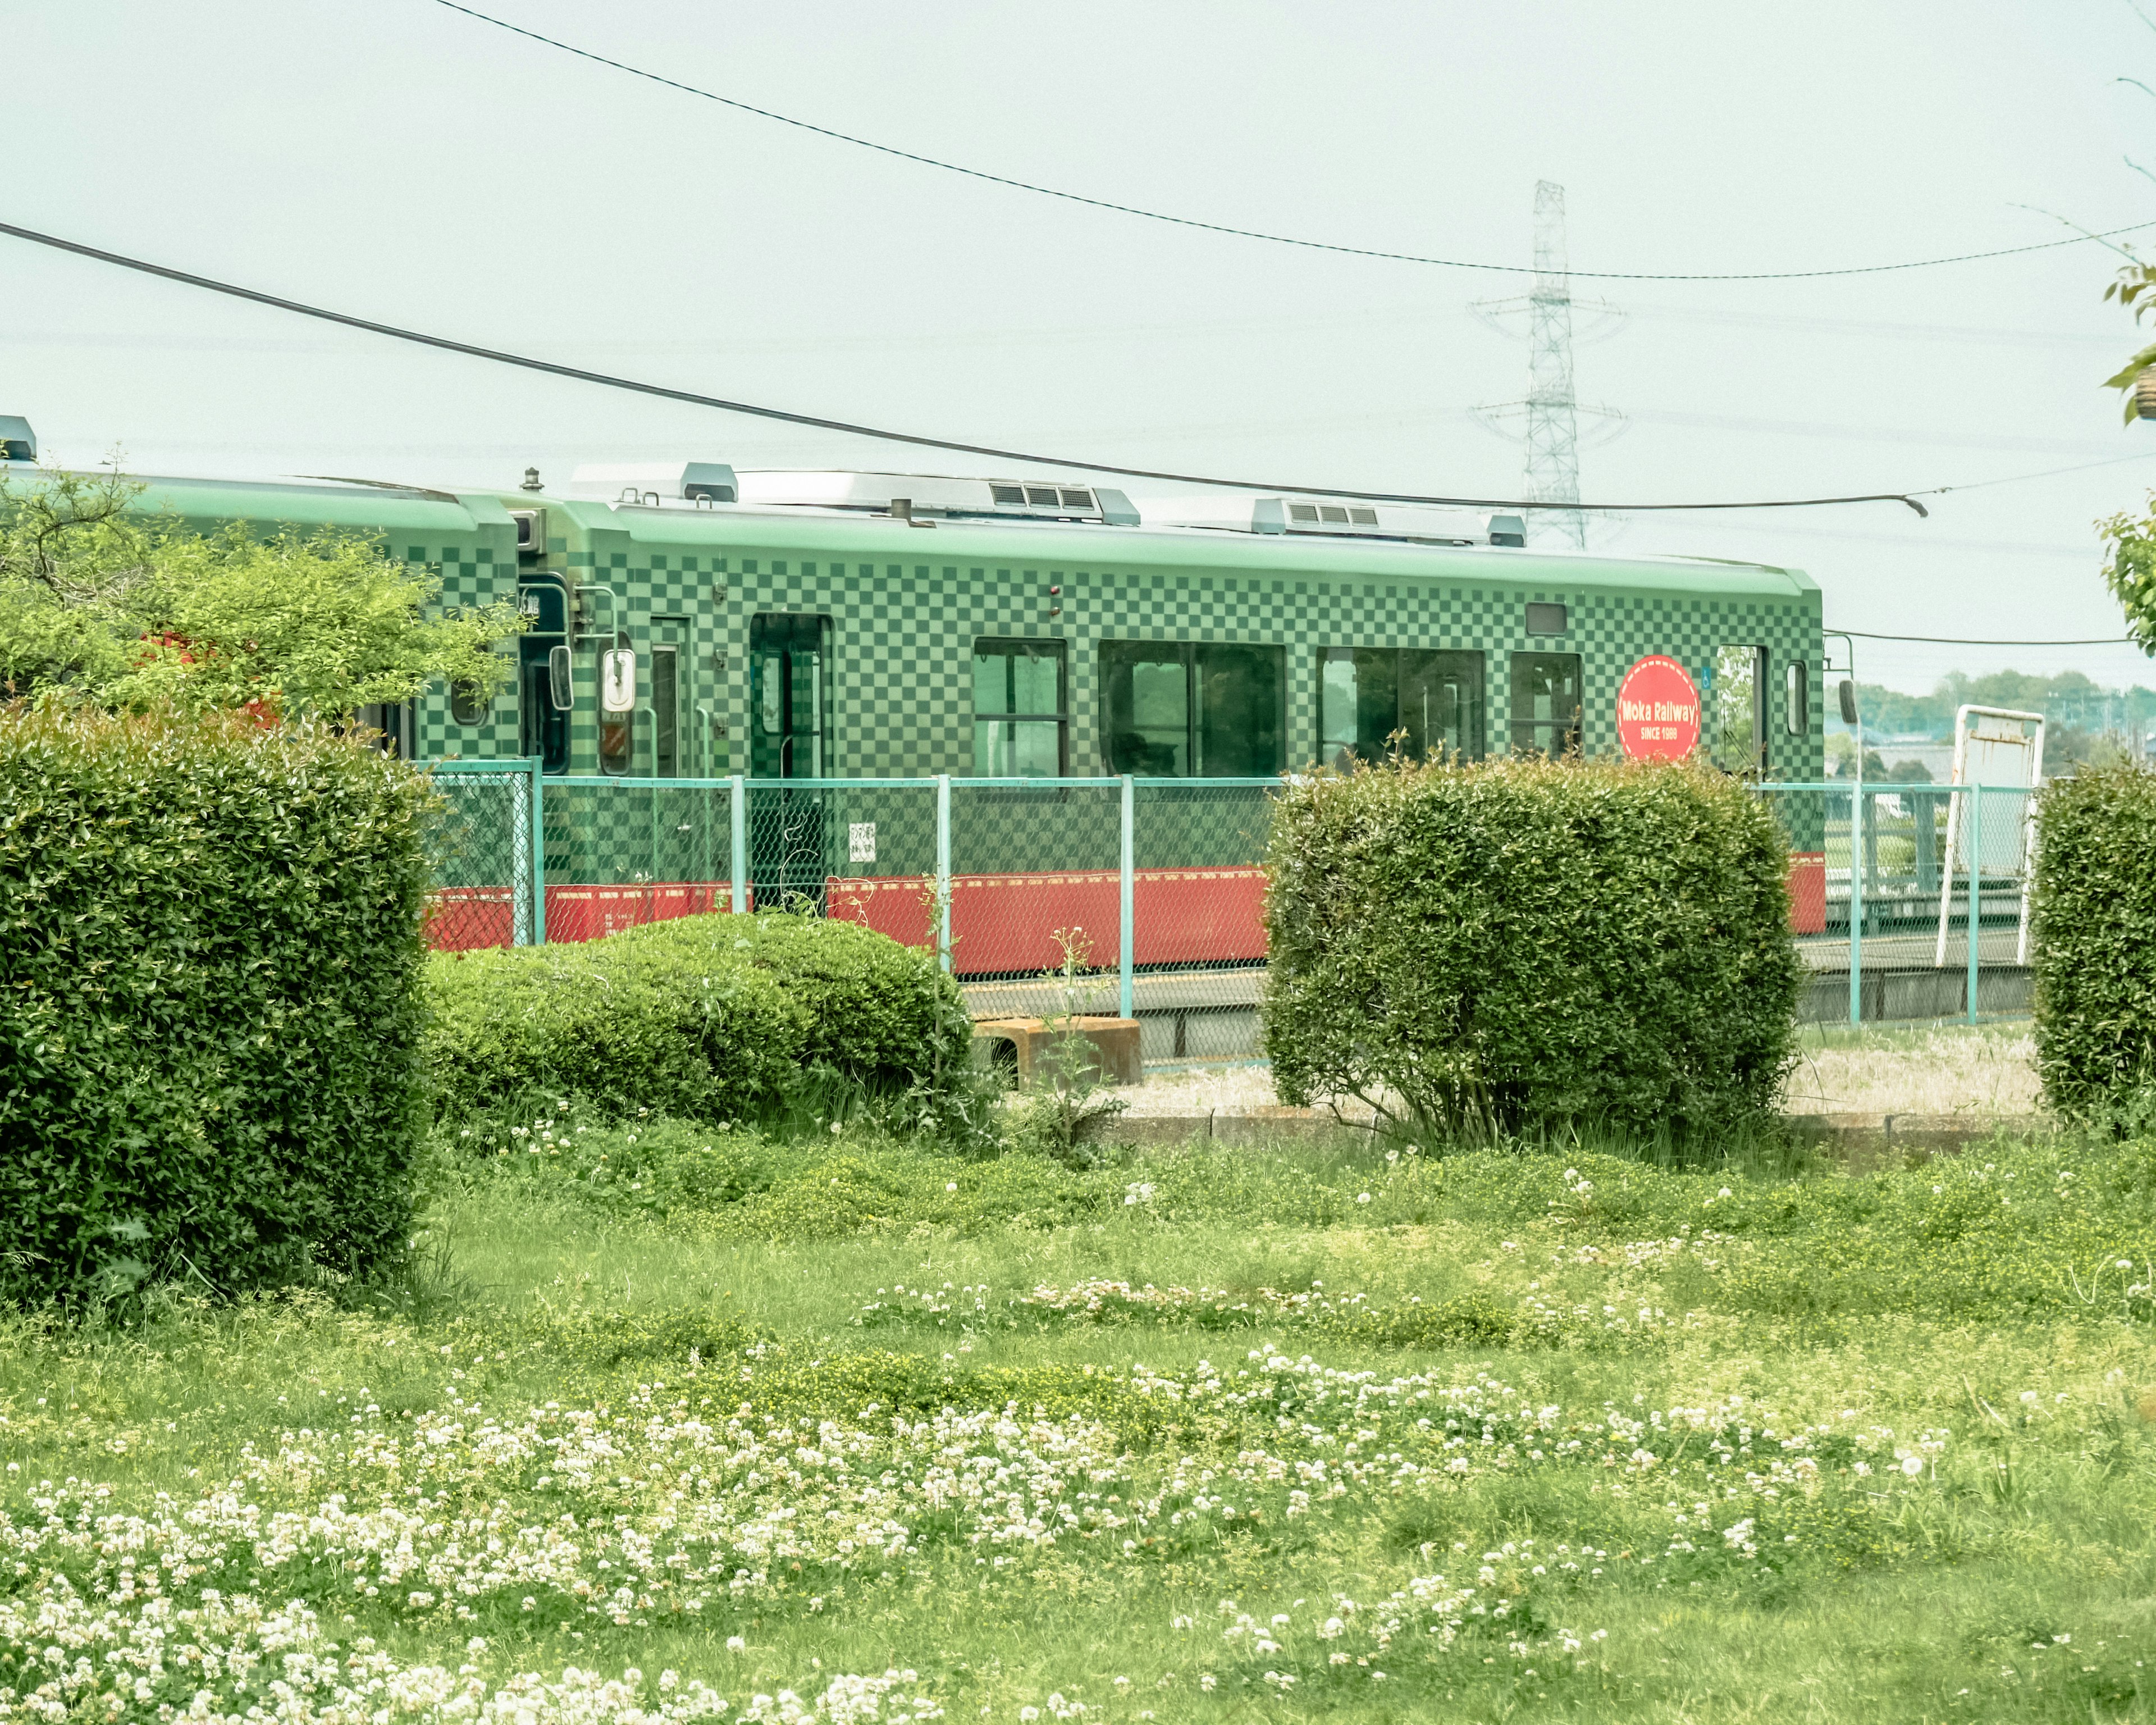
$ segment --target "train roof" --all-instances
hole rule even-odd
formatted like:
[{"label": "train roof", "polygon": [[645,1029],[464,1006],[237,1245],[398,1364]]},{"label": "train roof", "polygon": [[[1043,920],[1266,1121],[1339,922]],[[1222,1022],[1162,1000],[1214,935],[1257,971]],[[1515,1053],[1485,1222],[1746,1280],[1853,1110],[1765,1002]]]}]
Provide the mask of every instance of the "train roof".
[{"label": "train roof", "polygon": [[[416,485],[323,476],[261,481],[130,474],[125,478],[143,489],[130,506],[133,514],[172,514],[192,524],[234,519],[310,530],[320,527],[389,532],[470,532],[483,526],[510,529],[514,521],[495,495],[484,491],[460,493]],[[0,480],[18,484],[36,480],[50,470],[23,461],[0,462]]]},{"label": "train roof", "polygon": [[[560,490],[459,490],[326,475],[259,481],[131,475],[143,488],[134,511],[176,515],[192,526],[234,518],[305,530],[323,526],[402,536],[511,532],[517,512],[544,508],[589,531],[620,531],[638,545],[928,561],[994,561],[1079,570],[1121,563],[1215,575],[1505,582],[1514,586],[1805,598],[1819,593],[1803,571],[1761,563],[1663,554],[1610,556],[1490,542],[1514,520],[1507,515],[1353,505],[1378,521],[1294,523],[1292,506],[1349,507],[1339,500],[1254,497],[1248,492],[1142,498],[1135,506],[1122,492],[1083,480],[1011,481],[1009,485],[1057,492],[1055,507],[1034,512],[954,506],[949,487],[974,487],[987,499],[1004,482],[926,475],[758,473],[715,463],[673,463],[593,470]],[[0,475],[19,481],[49,470],[8,460]],[[910,502],[893,485],[921,494],[924,506],[910,519],[893,504]]]},{"label": "train roof", "polygon": [[[648,490],[606,499],[547,492],[504,495],[506,507],[557,509],[587,531],[613,529],[639,545],[903,558],[909,562],[991,560],[1077,569],[1122,563],[1224,575],[1242,573],[1328,578],[1481,579],[1522,585],[1801,598],[1818,594],[1818,586],[1803,571],[1759,563],[1670,555],[1616,557],[1489,543],[1486,524],[1479,541],[1402,532],[1286,531],[1230,523],[1264,513],[1252,505],[1293,500],[1147,497],[1126,520],[1114,519],[1122,494],[1067,480],[1070,491],[1089,489],[1111,501],[1090,513],[1070,511],[1034,517],[973,512],[894,513],[888,489],[882,508],[664,495]],[[922,491],[928,482],[958,483],[942,475],[852,475]],[[752,496],[756,475],[707,464],[706,483],[714,470]],[[1422,513],[1457,521],[1468,512],[1429,511]]]}]

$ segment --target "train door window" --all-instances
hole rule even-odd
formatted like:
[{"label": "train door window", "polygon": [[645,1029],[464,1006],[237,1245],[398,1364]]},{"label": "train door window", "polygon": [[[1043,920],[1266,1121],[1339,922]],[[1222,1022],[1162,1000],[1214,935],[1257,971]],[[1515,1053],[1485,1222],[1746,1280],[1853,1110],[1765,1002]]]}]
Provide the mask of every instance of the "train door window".
[{"label": "train door window", "polygon": [[1710,752],[1716,765],[1735,775],[1758,776],[1765,771],[1768,731],[1766,717],[1768,678],[1766,649],[1751,644],[1725,644],[1717,649],[1711,675],[1711,706],[1714,727]]},{"label": "train door window", "polygon": [[767,614],[752,617],[750,623],[751,772],[752,777],[816,778],[827,776],[830,758],[829,688],[831,619],[824,616]]},{"label": "train door window", "polygon": [[1397,745],[1410,758],[1421,758],[1431,751],[1479,759],[1484,752],[1484,680],[1481,653],[1427,649],[1326,648],[1319,650],[1321,759],[1343,768],[1352,759],[1378,760]]},{"label": "train door window", "polygon": [[1111,771],[1142,776],[1270,776],[1285,764],[1285,650],[1279,647],[1213,643],[1103,642],[1100,649],[1105,753]]},{"label": "train door window", "polygon": [[539,757],[544,773],[566,772],[570,762],[570,712],[555,705],[549,661],[552,649],[567,643],[567,596],[558,579],[542,578],[521,583],[520,595],[532,614],[532,626],[517,639],[520,752]]},{"label": "train door window", "polygon": [[1785,668],[1784,716],[1785,729],[1789,736],[1802,737],[1809,734],[1809,665],[1804,660],[1790,661]]},{"label": "train door window", "polygon": [[1512,752],[1558,755],[1578,752],[1581,746],[1582,679],[1581,658],[1577,654],[1513,653],[1510,659],[1510,731]]},{"label": "train door window", "polygon": [[651,627],[649,660],[651,722],[654,777],[670,778],[682,777],[682,672],[686,624],[682,619],[654,619]]},{"label": "train door window", "polygon": [[983,638],[974,642],[973,661],[973,772],[988,777],[1055,777],[1065,772],[1067,726],[1067,680],[1065,644],[1059,640]]}]

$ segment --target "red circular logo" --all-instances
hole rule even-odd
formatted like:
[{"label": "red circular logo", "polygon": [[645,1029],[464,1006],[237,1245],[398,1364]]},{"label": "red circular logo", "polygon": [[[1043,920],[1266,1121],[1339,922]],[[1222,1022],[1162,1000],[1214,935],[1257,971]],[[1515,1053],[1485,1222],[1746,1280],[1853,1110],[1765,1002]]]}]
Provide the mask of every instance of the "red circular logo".
[{"label": "red circular logo", "polygon": [[1688,756],[1698,744],[1702,730],[1700,697],[1693,680],[1681,665],[1671,658],[1657,655],[1641,659],[1630,668],[1621,684],[1617,698],[1618,734],[1623,751],[1630,757],[1680,759]]}]

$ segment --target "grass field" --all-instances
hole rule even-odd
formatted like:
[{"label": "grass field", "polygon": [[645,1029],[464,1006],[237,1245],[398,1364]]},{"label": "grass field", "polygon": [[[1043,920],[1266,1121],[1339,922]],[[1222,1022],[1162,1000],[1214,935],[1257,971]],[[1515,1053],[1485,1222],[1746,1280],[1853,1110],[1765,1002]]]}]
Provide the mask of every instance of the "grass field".
[{"label": "grass field", "polygon": [[0,1718],[473,1717],[516,1725],[624,1717],[825,1720],[2101,1721],[2156,1718],[2155,1148],[2027,1143],[1861,1178],[1769,1158],[1686,1172],[1599,1154],[1152,1151],[1078,1171],[1031,1157],[969,1161],[850,1129],[797,1147],[663,1122],[580,1130],[562,1112],[501,1145],[444,1146],[409,1273],[384,1287],[216,1307],[176,1295],[129,1331],[13,1319],[0,1336],[0,1443],[5,1448]]}]

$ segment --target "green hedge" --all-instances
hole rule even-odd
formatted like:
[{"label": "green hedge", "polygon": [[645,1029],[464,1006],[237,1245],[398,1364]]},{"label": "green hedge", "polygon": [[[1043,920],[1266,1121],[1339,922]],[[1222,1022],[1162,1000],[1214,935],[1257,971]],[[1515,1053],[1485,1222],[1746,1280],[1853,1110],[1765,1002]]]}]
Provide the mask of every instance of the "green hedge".
[{"label": "green hedge", "polygon": [[225,1291],[368,1269],[398,1248],[409,1223],[408,1168],[425,1121],[419,1040],[426,783],[382,753],[312,726],[266,729],[241,718],[111,717],[92,711],[0,706],[0,1300],[72,1299],[128,1291],[146,1280],[181,1276]]},{"label": "green hedge", "polygon": [[1630,1132],[1683,1135],[1765,1117],[1792,1060],[1800,968],[1789,927],[1786,847],[1767,809],[1738,782],[1691,766],[1527,760],[1471,765],[1409,763],[1318,774],[1286,788],[1277,803],[1268,855],[1270,961],[1262,1018],[1282,1099],[1391,1091],[1403,1120],[1430,1133],[1589,1122]]},{"label": "green hedge", "polygon": [[2050,785],[2037,799],[2037,842],[2034,879],[2035,1022],[2039,1070],[2051,1107],[2070,1118],[2101,1118],[2145,1114],[2156,1088],[2156,773],[2123,766],[2082,772]]},{"label": "green hedge", "polygon": [[805,1099],[824,1106],[911,1096],[911,1118],[933,1117],[937,1103],[969,1081],[970,1023],[956,987],[932,957],[854,924],[796,916],[720,914],[659,923],[585,943],[435,956],[429,970],[434,1016],[427,1048],[438,1106],[445,1118],[526,1104],[535,1095],[578,1096],[607,1114],[664,1113],[713,1124],[774,1119]]}]

